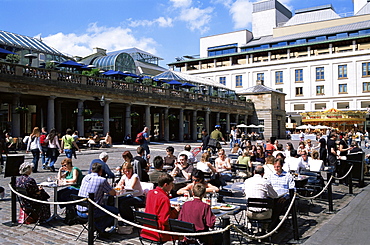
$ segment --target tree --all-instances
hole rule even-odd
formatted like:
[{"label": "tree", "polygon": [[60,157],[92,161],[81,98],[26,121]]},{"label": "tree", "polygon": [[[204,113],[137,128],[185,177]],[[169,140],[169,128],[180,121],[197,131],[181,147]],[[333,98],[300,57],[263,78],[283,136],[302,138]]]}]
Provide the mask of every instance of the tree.
[{"label": "tree", "polygon": [[19,63],[20,59],[19,55],[13,54],[8,54],[6,57],[6,61],[7,61],[14,64],[17,63]]},{"label": "tree", "polygon": [[128,76],[125,78],[125,81],[128,83],[133,83],[134,81],[132,77]]}]

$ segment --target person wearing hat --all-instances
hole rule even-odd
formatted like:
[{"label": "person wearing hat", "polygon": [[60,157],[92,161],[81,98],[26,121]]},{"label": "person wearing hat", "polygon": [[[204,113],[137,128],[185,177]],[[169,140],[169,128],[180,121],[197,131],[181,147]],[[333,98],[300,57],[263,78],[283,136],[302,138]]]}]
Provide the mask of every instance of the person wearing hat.
[{"label": "person wearing hat", "polygon": [[[32,173],[33,163],[24,162],[19,168],[19,172],[21,175],[16,181],[16,187],[24,188],[27,192],[27,196],[31,198],[45,201],[50,198],[50,197],[42,187],[37,186],[35,179],[31,178],[30,175]],[[40,219],[40,222],[43,222],[50,218],[51,213],[50,210],[50,205],[46,204],[40,203],[23,198],[23,202],[27,205],[30,205],[34,209],[40,210],[36,213],[32,211],[32,216],[27,219],[26,223],[33,223]],[[28,214],[25,214],[21,208],[19,216],[19,221],[23,223],[23,221],[27,218]]]},{"label": "person wearing hat", "polygon": [[[211,139],[218,141],[216,142],[223,141],[226,146],[226,143],[225,138],[224,140],[221,130],[220,132],[221,126],[219,125],[215,125],[215,129],[211,132],[210,136],[210,140]],[[221,146],[218,142],[217,144],[217,148],[220,149],[221,147]]]}]

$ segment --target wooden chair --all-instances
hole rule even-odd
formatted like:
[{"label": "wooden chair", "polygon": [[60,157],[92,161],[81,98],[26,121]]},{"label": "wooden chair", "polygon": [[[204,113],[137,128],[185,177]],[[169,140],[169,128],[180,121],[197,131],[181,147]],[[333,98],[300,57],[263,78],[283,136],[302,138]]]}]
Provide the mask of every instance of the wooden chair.
[{"label": "wooden chair", "polygon": [[[36,207],[36,205],[34,206],[27,202],[24,202],[24,198],[18,195],[17,194],[17,199],[20,206],[25,216],[25,218],[22,223],[21,226],[27,222],[30,218],[33,219],[33,217],[37,217],[37,219],[33,228],[32,227],[32,232],[39,223],[40,225],[41,209]],[[19,193],[23,195],[28,196],[27,190],[25,188],[21,187],[15,187],[15,190]]]},{"label": "wooden chair", "polygon": [[[196,226],[192,223],[187,222],[175,219],[171,219],[170,217],[169,222],[170,230],[176,232],[194,233],[196,232],[195,227]],[[199,241],[198,237],[185,237],[187,244],[201,244]],[[172,236],[173,238],[173,243],[175,244],[176,240],[179,241],[177,237]]]},{"label": "wooden chair", "polygon": [[[247,201],[247,210],[252,207],[256,208],[273,209],[274,205],[274,201],[273,199],[255,198],[248,198]],[[271,217],[267,219],[252,219],[247,217],[248,222],[250,222],[252,226],[256,226],[258,232],[260,226],[265,223],[270,224],[272,221]]]},{"label": "wooden chair", "polygon": [[[144,225],[152,228],[159,229],[158,222],[158,216],[156,215],[138,211],[134,211],[134,215],[135,221],[137,224]],[[141,231],[142,230],[138,229],[138,233],[141,244],[146,244],[143,242],[149,242],[150,244],[154,244],[161,245],[167,242],[165,241],[161,241],[161,239],[158,241],[145,238],[141,236]]]}]

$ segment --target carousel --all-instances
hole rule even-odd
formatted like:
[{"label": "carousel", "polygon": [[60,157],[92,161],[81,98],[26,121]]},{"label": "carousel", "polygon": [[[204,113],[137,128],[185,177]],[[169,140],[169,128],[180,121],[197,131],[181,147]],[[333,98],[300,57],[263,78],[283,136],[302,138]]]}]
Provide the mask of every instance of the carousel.
[{"label": "carousel", "polygon": [[350,131],[354,128],[359,128],[357,129],[364,130],[364,123],[366,120],[366,111],[343,111],[333,108],[325,111],[309,112],[301,113],[302,119],[302,123],[309,124],[314,126],[317,125],[321,125],[337,129],[341,131]]}]

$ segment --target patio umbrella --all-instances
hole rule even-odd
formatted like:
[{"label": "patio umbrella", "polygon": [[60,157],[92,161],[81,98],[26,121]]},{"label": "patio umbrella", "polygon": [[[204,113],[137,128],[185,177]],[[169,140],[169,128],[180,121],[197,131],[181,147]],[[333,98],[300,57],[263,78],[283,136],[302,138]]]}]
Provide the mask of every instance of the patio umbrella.
[{"label": "patio umbrella", "polygon": [[182,83],[178,81],[174,80],[173,80],[169,82],[166,82],[170,85],[182,85]]},{"label": "patio umbrella", "polygon": [[2,48],[0,48],[0,54],[8,55],[9,54],[17,54],[15,53]]},{"label": "patio umbrella", "polygon": [[195,87],[197,86],[190,83],[186,83],[188,82],[184,83],[181,85],[182,87],[187,88]]},{"label": "patio umbrella", "polygon": [[131,73],[123,72],[124,76],[129,76],[133,78],[139,78],[139,76],[135,74]]},{"label": "patio umbrella", "polygon": [[68,60],[68,61],[63,62],[59,64],[58,63],[58,67],[62,67],[75,68],[80,68],[84,66],[84,65],[78,63],[72,60]]},{"label": "patio umbrella", "polygon": [[238,128],[247,128],[248,126],[244,124],[240,124],[240,125],[235,126]]},{"label": "patio umbrella", "polygon": [[308,125],[303,125],[296,127],[296,129],[308,129],[311,127]]}]

